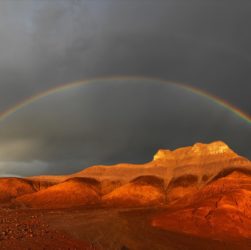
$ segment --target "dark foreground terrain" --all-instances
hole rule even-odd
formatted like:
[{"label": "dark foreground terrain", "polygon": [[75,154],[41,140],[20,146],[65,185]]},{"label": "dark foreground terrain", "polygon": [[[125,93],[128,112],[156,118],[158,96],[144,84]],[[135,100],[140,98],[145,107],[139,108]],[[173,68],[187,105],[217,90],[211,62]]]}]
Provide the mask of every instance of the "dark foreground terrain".
[{"label": "dark foreground terrain", "polygon": [[150,225],[150,221],[155,214],[160,212],[160,209],[147,208],[141,209],[124,209],[86,208],[84,209],[64,209],[58,210],[16,209],[1,209],[0,214],[0,218],[1,222],[0,227],[1,234],[0,239],[0,249],[84,249],[126,250],[129,249],[133,250],[174,249],[213,249],[217,250],[228,249],[251,249],[251,240],[239,240],[227,241],[206,239],[168,231],[155,228]]}]

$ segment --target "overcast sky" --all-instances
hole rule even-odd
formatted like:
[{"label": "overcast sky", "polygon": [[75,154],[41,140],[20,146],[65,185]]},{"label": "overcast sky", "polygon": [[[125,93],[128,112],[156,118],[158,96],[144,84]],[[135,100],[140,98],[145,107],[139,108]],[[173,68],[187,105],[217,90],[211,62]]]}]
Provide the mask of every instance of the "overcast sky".
[{"label": "overcast sky", "polygon": [[[117,75],[158,77],[166,80],[183,82],[199,88],[224,99],[251,115],[250,95],[251,91],[251,35],[250,31],[251,21],[251,2],[247,0],[234,1],[228,0],[217,1],[211,0],[139,0],[99,0],[88,1],[60,0],[2,0],[0,4],[0,112],[23,99],[57,85],[81,79]],[[87,99],[86,94],[90,89],[82,89],[73,95],[64,93],[59,101],[63,110],[69,107],[69,103],[75,103],[71,119],[72,123],[65,127],[66,113],[62,112],[60,119],[55,117],[56,112],[55,96],[21,112],[0,127],[1,145],[0,171],[4,174],[26,175],[40,173],[69,172],[81,169],[92,163],[108,163],[125,160],[132,161],[142,161],[148,159],[158,146],[172,147],[190,144],[200,138],[209,141],[219,138],[224,139],[234,146],[237,151],[251,158],[250,145],[250,125],[246,124],[217,107],[211,106],[199,98],[206,112],[214,110],[211,118],[212,124],[199,133],[191,133],[185,138],[177,140],[178,134],[188,128],[179,128],[175,131],[176,125],[170,125],[170,119],[176,124],[184,121],[184,116],[180,115],[181,110],[175,108],[178,102],[185,107],[190,107],[187,114],[190,118],[185,121],[192,129],[198,122],[198,111],[194,107],[182,89],[182,98],[175,92],[177,99],[170,98],[161,104],[158,100],[161,93],[169,94],[171,90],[156,87],[154,96],[149,97],[149,85],[143,90],[141,107],[133,114],[128,111],[126,101],[121,107],[129,124],[120,128],[119,135],[124,132],[124,137],[114,135],[114,140],[101,157],[99,148],[106,144],[108,139],[102,137],[104,131],[100,126],[94,127],[92,123],[86,124],[86,117],[100,115],[100,103]],[[114,83],[108,83],[109,96],[103,88],[93,90],[92,99],[110,97],[105,101],[110,109],[120,100],[114,98],[114,94],[120,95],[114,87]],[[164,110],[160,115],[150,119],[143,111],[157,109],[158,105],[173,107],[172,112],[168,109],[169,120],[158,117],[165,116]],[[131,137],[139,133],[140,128],[145,127],[135,146],[128,150],[128,132]],[[153,118],[160,123],[152,129],[160,129],[158,135],[145,125],[145,121],[152,122]],[[122,84],[119,91],[126,91],[128,99],[135,92],[130,86],[126,87]],[[119,110],[115,110],[101,119],[113,121],[118,115]],[[44,115],[36,116],[40,123],[34,121],[30,117],[29,124],[23,117],[34,116],[39,108]],[[92,145],[85,152],[76,150],[87,145]],[[220,119],[219,112],[229,118],[225,121]],[[81,112],[83,98],[87,108]],[[214,124],[229,121],[222,127]],[[172,128],[172,138],[167,131]],[[138,106],[136,98],[132,103]],[[107,122],[108,127],[116,126]],[[33,131],[40,131],[40,136]],[[60,128],[55,130],[55,124]],[[83,135],[89,134],[88,139]]]}]

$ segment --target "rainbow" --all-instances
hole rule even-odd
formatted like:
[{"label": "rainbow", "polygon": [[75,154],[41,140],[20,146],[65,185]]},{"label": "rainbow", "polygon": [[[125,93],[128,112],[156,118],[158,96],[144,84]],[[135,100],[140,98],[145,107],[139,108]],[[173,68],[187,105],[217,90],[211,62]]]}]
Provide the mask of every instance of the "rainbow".
[{"label": "rainbow", "polygon": [[191,92],[207,99],[223,107],[233,113],[238,117],[247,122],[251,124],[251,116],[236,107],[225,100],[213,95],[198,88],[183,83],[172,81],[167,81],[162,79],[136,76],[115,76],[111,77],[102,77],[83,80],[57,85],[57,86],[29,97],[17,103],[6,110],[0,114],[0,123],[6,119],[25,107],[44,97],[46,97],[55,93],[68,90],[77,87],[94,82],[104,80],[127,80],[156,81],[160,82],[164,84],[170,84],[175,85]]}]

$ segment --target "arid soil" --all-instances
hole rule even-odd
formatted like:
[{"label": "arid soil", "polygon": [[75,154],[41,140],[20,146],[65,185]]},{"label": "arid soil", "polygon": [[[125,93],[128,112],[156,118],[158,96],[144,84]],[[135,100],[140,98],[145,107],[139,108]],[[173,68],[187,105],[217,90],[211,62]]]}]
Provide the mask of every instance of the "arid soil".
[{"label": "arid soil", "polygon": [[95,249],[92,245],[80,240],[75,239],[70,236],[65,232],[59,229],[59,230],[52,229],[52,227],[47,223],[45,219],[47,215],[47,211],[38,211],[22,210],[0,209],[0,249],[17,250],[22,249],[31,250],[35,249],[42,250],[53,250],[60,249],[65,250],[72,249],[84,249],[88,250]]},{"label": "arid soil", "polygon": [[1,223],[0,228],[1,232],[0,243],[0,249],[56,249],[84,249],[127,250],[148,250],[189,249],[193,250],[200,249],[208,249],[222,250],[227,249],[232,250],[236,249],[240,250],[251,249],[251,240],[230,240],[224,241],[201,238],[190,236],[185,234],[175,233],[151,227],[150,222],[152,217],[162,209],[147,208],[139,209],[83,208],[79,209],[43,210],[32,209],[20,210],[1,210]]}]

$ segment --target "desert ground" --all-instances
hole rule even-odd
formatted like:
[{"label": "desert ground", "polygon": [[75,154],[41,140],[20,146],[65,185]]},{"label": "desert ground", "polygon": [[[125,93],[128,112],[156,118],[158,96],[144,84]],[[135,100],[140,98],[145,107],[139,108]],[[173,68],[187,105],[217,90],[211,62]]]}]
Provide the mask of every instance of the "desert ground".
[{"label": "desert ground", "polygon": [[211,249],[219,250],[228,249],[251,249],[251,240],[232,240],[228,241],[200,238],[184,234],[167,231],[152,227],[149,222],[154,215],[166,208],[132,208],[128,209],[94,208],[78,208],[74,209],[53,209],[49,210],[29,209],[1,209],[0,212],[1,223],[0,228],[1,232],[0,241],[0,249],[85,249],[125,250],[150,250],[154,249],[158,250],[177,249]]}]

